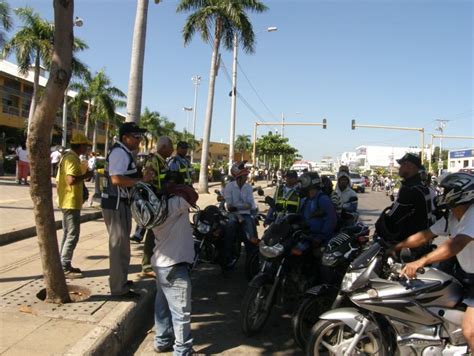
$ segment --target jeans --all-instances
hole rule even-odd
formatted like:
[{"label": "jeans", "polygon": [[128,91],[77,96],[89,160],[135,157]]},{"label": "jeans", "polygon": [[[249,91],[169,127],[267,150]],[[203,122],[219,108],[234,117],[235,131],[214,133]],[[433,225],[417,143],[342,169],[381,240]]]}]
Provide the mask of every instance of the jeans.
[{"label": "jeans", "polygon": [[63,269],[67,269],[71,267],[71,262],[74,250],[78,242],[80,233],[80,209],[62,209],[63,218],[62,221],[63,232],[63,236],[60,249],[61,261]]},{"label": "jeans", "polygon": [[[256,229],[253,218],[249,215],[240,215],[238,216],[232,216],[226,225],[224,239],[222,255],[222,259],[221,263],[225,265],[231,261],[235,256],[232,255],[234,243],[238,237],[237,234],[241,233],[243,234],[242,239],[244,243],[246,250],[247,254],[253,251],[256,247],[250,241],[251,238],[256,238],[257,236]],[[239,221],[239,217],[243,218]]]},{"label": "jeans", "polygon": [[156,274],[156,280],[157,288],[155,300],[155,322],[156,334],[154,344],[155,348],[168,345],[174,341],[174,355],[190,355],[192,351],[193,340],[191,336],[191,282],[187,265],[176,265],[168,267],[152,267]]}]

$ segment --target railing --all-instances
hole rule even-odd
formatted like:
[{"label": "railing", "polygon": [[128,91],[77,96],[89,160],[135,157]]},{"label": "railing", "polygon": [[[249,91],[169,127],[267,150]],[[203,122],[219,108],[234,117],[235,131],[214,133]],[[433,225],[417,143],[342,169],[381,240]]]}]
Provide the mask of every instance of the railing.
[{"label": "railing", "polygon": [[3,104],[2,108],[2,112],[5,113],[16,116],[20,116],[20,111],[18,107],[16,107],[8,105]]},{"label": "railing", "polygon": [[4,85],[0,85],[0,91],[10,94],[15,95],[21,97],[26,97],[31,99],[32,95],[32,93],[23,92],[23,91],[9,87]]}]

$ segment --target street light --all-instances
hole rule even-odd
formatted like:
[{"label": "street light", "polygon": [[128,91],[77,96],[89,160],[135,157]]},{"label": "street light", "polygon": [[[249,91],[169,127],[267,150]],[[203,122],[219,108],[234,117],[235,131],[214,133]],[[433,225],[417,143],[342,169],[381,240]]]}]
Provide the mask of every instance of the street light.
[{"label": "street light", "polygon": [[[230,127],[229,150],[229,163],[228,167],[229,175],[233,162],[235,150],[234,146],[235,136],[236,108],[236,101],[237,87],[236,89],[237,81],[237,63],[238,43],[238,39],[237,32],[234,33],[233,54],[233,63],[232,84],[231,97],[232,95],[231,104],[231,114]],[[274,26],[268,27],[264,30],[256,33],[265,32],[275,32],[278,28]]]},{"label": "street light", "polygon": [[[62,146],[66,148],[67,140],[67,101],[68,97],[67,95],[68,91],[68,87],[67,87],[64,93],[63,104],[62,126],[63,127],[62,138]],[[82,27],[84,22],[82,18],[76,16],[73,22],[73,26]]]},{"label": "street light", "polygon": [[[193,140],[195,140],[196,119],[197,111],[197,106],[198,88],[200,84],[201,78],[202,77],[198,75],[194,75],[191,79],[192,80],[195,87],[194,100],[193,124],[193,130],[192,132],[193,136]],[[194,141],[192,145],[191,156],[191,163],[194,163]]]},{"label": "street light", "polygon": [[186,117],[186,121],[185,132],[190,132],[188,131],[189,121],[189,112],[193,111],[193,108],[191,107],[183,107],[183,111],[187,112]]}]

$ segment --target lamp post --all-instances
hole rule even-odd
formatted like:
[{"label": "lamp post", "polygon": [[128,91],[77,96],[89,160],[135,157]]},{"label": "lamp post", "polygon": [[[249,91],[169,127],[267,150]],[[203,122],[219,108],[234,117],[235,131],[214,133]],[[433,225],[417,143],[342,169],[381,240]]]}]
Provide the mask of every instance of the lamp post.
[{"label": "lamp post", "polygon": [[[68,89],[67,87],[64,93],[63,105],[62,120],[62,129],[63,127],[62,136],[62,140],[61,145],[66,148],[67,140],[67,103],[68,95],[67,97]],[[83,19],[79,17],[76,16],[73,22],[73,26],[82,27],[83,25]]]},{"label": "lamp post", "polygon": [[185,133],[190,131],[188,130],[189,124],[189,114],[192,110],[193,112],[193,107],[183,107],[183,111],[187,112],[186,113],[186,125],[184,131],[185,129]]},{"label": "lamp post", "polygon": [[[238,36],[235,32],[233,42],[233,71],[232,75],[231,106],[230,133],[229,144],[229,160],[228,169],[229,175],[232,166],[235,152],[235,147],[234,145],[235,137],[236,107],[236,97],[237,91],[236,87],[237,83],[237,65],[238,43]],[[260,32],[273,32],[277,31],[278,27],[273,26],[268,28]]]},{"label": "lamp post", "polygon": [[[193,136],[193,140],[195,140],[196,119],[197,111],[197,106],[198,88],[200,84],[201,76],[197,75],[195,75],[190,79],[192,80],[195,87],[194,100],[193,122],[192,128],[193,126],[192,132]],[[191,163],[194,163],[194,141],[192,145],[191,156]]]}]

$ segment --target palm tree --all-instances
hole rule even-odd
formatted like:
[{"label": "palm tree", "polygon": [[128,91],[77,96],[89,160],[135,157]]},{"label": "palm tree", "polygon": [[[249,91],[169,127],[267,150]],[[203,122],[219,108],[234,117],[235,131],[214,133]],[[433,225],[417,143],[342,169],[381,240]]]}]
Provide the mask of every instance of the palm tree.
[{"label": "palm tree", "polygon": [[[126,121],[138,122],[140,118],[142,95],[143,73],[145,49],[146,32],[147,24],[147,16],[149,0],[137,0],[137,5],[132,47],[130,73],[129,80],[127,106],[127,117]],[[162,0],[155,0],[155,4],[157,4]]]},{"label": "palm tree", "polygon": [[[94,125],[93,138],[93,152],[97,147],[97,125],[98,121],[106,121],[106,131],[110,123],[115,117],[115,111],[118,106],[125,106],[124,102],[118,99],[126,97],[124,93],[116,87],[111,86],[111,81],[102,69],[93,76],[89,73],[85,75],[82,83],[78,82],[71,84],[71,89],[78,91],[78,95],[74,99],[76,107],[86,101],[87,107],[85,125],[85,133],[87,137],[89,133],[89,125],[92,121]],[[108,140],[108,132],[106,132],[106,141]]]},{"label": "palm tree", "polygon": [[[251,144],[250,135],[238,135],[235,142],[235,149],[241,153],[241,161],[243,161],[244,157],[244,152],[245,152],[250,150],[252,146]],[[230,158],[233,160],[233,157]]]},{"label": "palm tree", "polygon": [[0,4],[0,46],[3,46],[5,42],[5,35],[4,31],[8,31],[11,29],[12,25],[12,20],[10,14],[10,8],[9,4],[5,1],[1,1]]},{"label": "palm tree", "polygon": [[[42,61],[48,68],[52,60],[52,55],[54,40],[54,25],[41,18],[39,14],[35,13],[33,9],[29,7],[19,8],[14,10],[15,14],[20,18],[24,25],[3,47],[3,56],[6,57],[13,51],[15,51],[19,72],[24,75],[27,75],[33,63],[34,65],[34,74],[33,91],[28,120],[28,131],[39,97],[39,86],[40,66]],[[74,37],[73,47],[73,51],[78,51],[88,48],[84,42]],[[78,68],[83,69],[85,66],[73,57],[72,63],[73,68]]]},{"label": "palm tree", "polygon": [[208,193],[208,180],[207,173],[209,146],[212,119],[214,95],[215,83],[218,67],[219,48],[222,40],[225,48],[229,50],[233,48],[234,33],[238,34],[239,41],[245,52],[250,53],[254,52],[255,36],[252,25],[247,15],[247,11],[260,13],[268,9],[260,0],[182,0],[177,8],[177,12],[185,12],[194,11],[188,17],[182,31],[185,45],[189,44],[192,38],[196,32],[200,32],[202,39],[206,42],[211,41],[211,31],[213,31],[213,50],[211,59],[210,74],[205,122],[203,138],[199,182],[199,193]]}]

